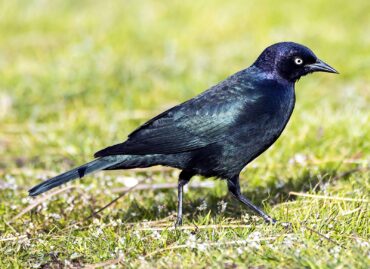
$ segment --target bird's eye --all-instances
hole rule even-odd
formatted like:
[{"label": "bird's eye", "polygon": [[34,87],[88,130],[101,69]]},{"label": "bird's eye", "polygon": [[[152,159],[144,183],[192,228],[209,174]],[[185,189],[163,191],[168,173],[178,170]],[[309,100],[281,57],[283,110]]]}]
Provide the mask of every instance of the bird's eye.
[{"label": "bird's eye", "polygon": [[303,64],[303,60],[300,58],[298,57],[294,59],[295,64],[298,65],[302,65]]}]

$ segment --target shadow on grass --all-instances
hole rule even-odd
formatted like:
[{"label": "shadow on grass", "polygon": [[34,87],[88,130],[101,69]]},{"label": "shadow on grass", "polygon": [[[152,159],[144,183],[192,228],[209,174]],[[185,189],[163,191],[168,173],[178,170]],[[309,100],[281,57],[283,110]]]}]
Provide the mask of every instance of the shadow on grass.
[{"label": "shadow on grass", "polygon": [[[288,195],[291,191],[304,192],[311,190],[319,191],[325,184],[331,181],[348,177],[350,175],[342,175],[336,170],[323,169],[314,172],[307,171],[297,178],[290,178],[282,184],[276,184],[277,179],[273,179],[268,182],[266,187],[260,187],[248,189],[247,187],[242,188],[242,193],[256,205],[260,207],[264,208],[263,204],[267,203],[272,206],[284,202],[296,199],[296,197]],[[200,219],[206,215],[210,210],[210,217],[213,218],[220,215],[220,201],[227,201],[227,209],[221,215],[224,217],[237,218],[243,214],[247,213],[254,214],[247,208],[228,194],[224,195],[217,195],[215,190],[209,189],[189,189],[184,198],[184,205],[183,210],[185,218],[185,222],[192,222]],[[115,216],[110,215],[109,217],[118,218],[125,222],[139,222],[145,220],[158,220],[167,217],[177,211],[177,196],[175,190],[165,190],[163,191],[156,191],[150,200],[142,204],[134,199],[131,204],[128,210],[123,211],[118,211]],[[158,205],[154,197],[160,193],[164,193],[167,200]],[[201,210],[202,204],[206,204],[206,210]],[[224,194],[227,192],[226,181]],[[153,204],[149,208],[147,204]]]}]

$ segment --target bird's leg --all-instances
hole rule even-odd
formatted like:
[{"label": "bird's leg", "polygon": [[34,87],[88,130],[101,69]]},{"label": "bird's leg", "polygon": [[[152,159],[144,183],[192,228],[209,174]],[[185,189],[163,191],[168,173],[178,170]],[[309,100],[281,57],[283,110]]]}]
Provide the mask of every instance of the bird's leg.
[{"label": "bird's leg", "polygon": [[176,227],[182,225],[183,198],[183,188],[190,180],[193,174],[183,171],[180,174],[178,184],[178,204],[177,217],[175,225]]},{"label": "bird's leg", "polygon": [[228,188],[230,192],[235,198],[248,207],[262,217],[266,222],[271,223],[276,223],[276,220],[267,215],[265,212],[256,206],[248,199],[244,196],[242,194],[240,190],[239,179],[239,177],[235,177],[227,181],[228,185]]}]

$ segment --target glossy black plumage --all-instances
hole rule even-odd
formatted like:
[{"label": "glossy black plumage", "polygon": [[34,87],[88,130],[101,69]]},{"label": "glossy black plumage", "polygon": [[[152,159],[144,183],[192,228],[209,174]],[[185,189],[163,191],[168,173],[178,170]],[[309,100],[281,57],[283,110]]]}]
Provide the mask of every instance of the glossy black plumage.
[{"label": "glossy black plumage", "polygon": [[[178,224],[182,223],[182,188],[190,179],[194,175],[213,176],[226,179],[231,193],[239,200],[258,213],[267,221],[273,221],[269,216],[255,206],[241,194],[239,184],[239,173],[245,166],[273,144],[284,129],[292,113],[295,102],[294,84],[302,76],[315,71],[336,72],[333,68],[319,60],[307,47],[291,42],[282,42],[268,47],[258,58],[252,66],[233,75],[199,95],[158,115],[131,133],[125,142],[103,149],[95,154],[96,159],[94,165],[98,169],[126,169],[159,165],[172,166],[182,170],[179,181],[179,195]],[[55,187],[57,181],[59,186],[62,175],[43,183],[30,190],[30,195],[34,196],[47,190],[49,186]],[[86,174],[77,173],[81,177]],[[113,165],[107,166],[107,162]]]},{"label": "glossy black plumage", "polygon": [[171,155],[171,164],[165,157],[159,164],[155,155],[152,163],[148,156],[148,165],[160,164],[173,166],[207,176],[231,177],[239,173],[244,166],[271,145],[281,133],[289,118],[294,106],[294,84],[283,81],[267,80],[259,74],[258,69],[254,67],[239,72],[200,95],[163,113],[145,124],[131,134],[126,142],[105,149],[96,153],[94,157],[102,157],[112,155],[143,155],[160,154]]}]

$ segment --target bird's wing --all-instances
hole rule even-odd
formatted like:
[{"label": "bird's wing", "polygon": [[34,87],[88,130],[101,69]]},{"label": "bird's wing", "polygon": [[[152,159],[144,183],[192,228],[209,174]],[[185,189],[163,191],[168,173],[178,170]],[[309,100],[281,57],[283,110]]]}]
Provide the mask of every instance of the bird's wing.
[{"label": "bird's wing", "polygon": [[229,129],[238,118],[245,108],[247,102],[245,98],[240,98],[240,91],[233,89],[232,85],[223,86],[217,85],[204,93],[180,105],[174,107],[166,111],[147,122],[130,134],[127,141],[104,149],[96,153],[94,157],[100,157],[109,155],[132,154],[136,155],[157,154],[169,154],[190,151],[201,148],[224,139]]}]

